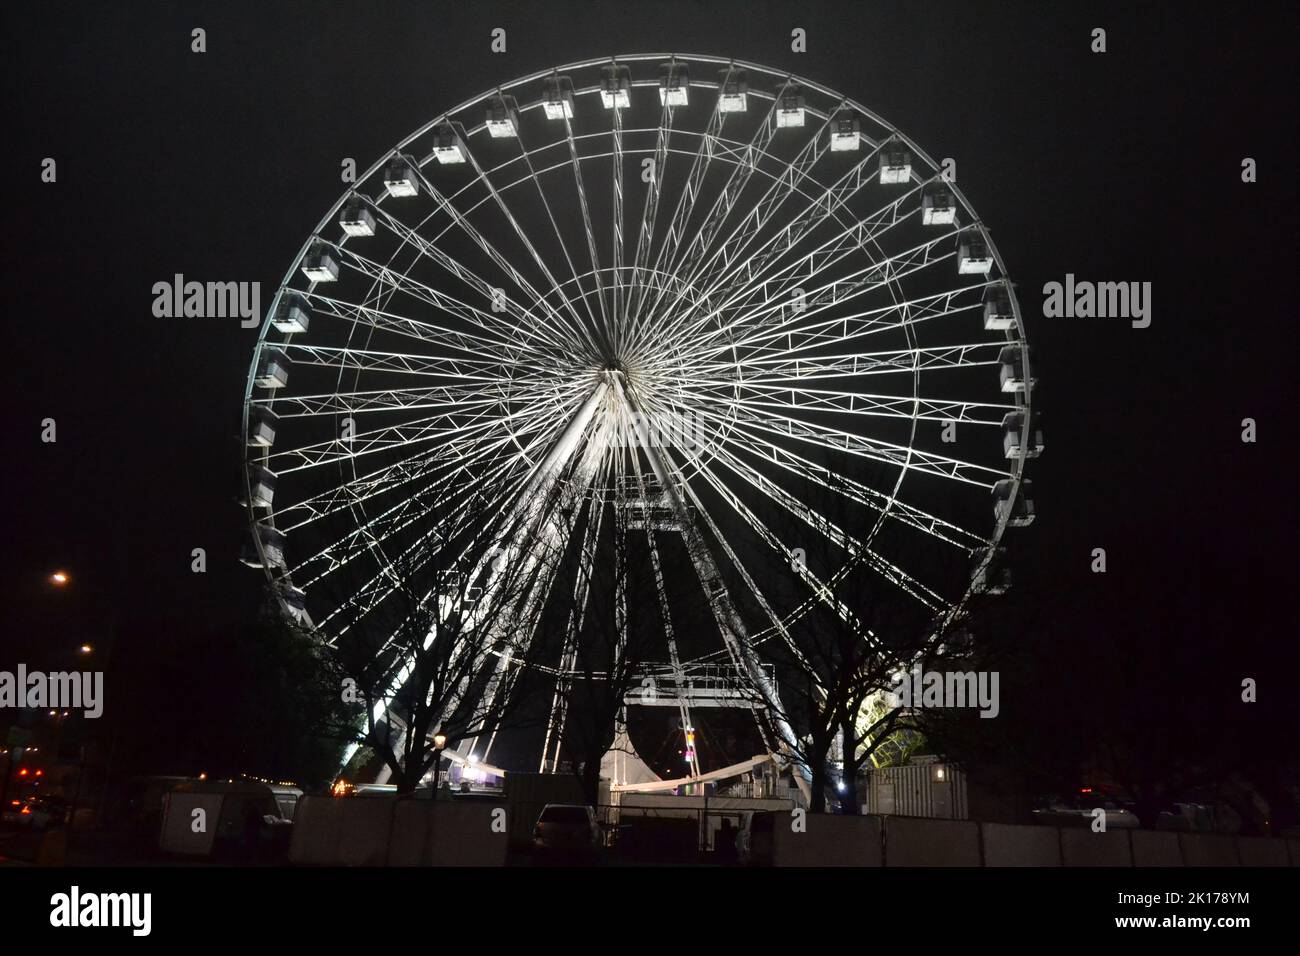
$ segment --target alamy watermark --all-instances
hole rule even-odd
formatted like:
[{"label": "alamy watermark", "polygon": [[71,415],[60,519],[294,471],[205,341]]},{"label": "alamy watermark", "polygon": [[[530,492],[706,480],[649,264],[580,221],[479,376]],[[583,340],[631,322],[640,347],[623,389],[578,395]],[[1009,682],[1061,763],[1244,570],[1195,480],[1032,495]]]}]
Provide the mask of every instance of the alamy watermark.
[{"label": "alamy watermark", "polygon": [[240,318],[242,328],[253,328],[260,324],[260,282],[254,281],[206,282],[186,281],[184,275],[177,273],[171,282],[161,281],[154,284],[152,290],[154,296],[153,315],[159,318],[193,317],[204,318]]},{"label": "alamy watermark", "polygon": [[103,712],[103,672],[56,672],[28,671],[26,665],[19,663],[15,671],[0,671],[0,708],[11,708],[84,710],[84,717],[92,719],[100,717]]},{"label": "alamy watermark", "polygon": [[995,718],[1000,711],[999,688],[999,671],[922,671],[918,665],[910,671],[896,674],[891,704],[911,709],[979,708],[981,718]]},{"label": "alamy watermark", "polygon": [[693,414],[632,412],[629,417],[630,421],[625,427],[616,429],[611,441],[617,447],[669,447],[687,450],[699,450],[705,445],[705,429],[700,416]]},{"label": "alamy watermark", "polygon": [[115,893],[101,892],[84,892],[74,884],[67,893],[54,893],[50,899],[50,925],[55,928],[106,927],[130,928],[133,936],[150,936],[152,895],[148,892]]},{"label": "alamy watermark", "polygon": [[1076,279],[1072,273],[1067,273],[1064,282],[1046,282],[1043,287],[1043,315],[1048,318],[1128,318],[1133,328],[1146,328],[1151,324],[1152,282],[1096,282]]}]

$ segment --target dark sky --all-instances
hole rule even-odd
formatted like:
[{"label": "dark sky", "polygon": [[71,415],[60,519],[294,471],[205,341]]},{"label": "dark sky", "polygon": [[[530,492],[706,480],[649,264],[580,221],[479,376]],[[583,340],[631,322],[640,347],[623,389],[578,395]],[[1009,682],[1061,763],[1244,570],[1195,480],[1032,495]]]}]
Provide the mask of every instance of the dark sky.
[{"label": "dark sky", "polygon": [[[558,63],[610,53],[673,50],[734,56],[793,70],[860,100],[938,156],[957,157],[961,187],[992,231],[1021,293],[1039,371],[1049,450],[1033,469],[1040,519],[1014,546],[1019,577],[1060,605],[1061,665],[1099,634],[1130,630],[1136,641],[1169,613],[1181,622],[1171,653],[1199,656],[1227,685],[1188,692],[1231,696],[1239,675],[1273,679],[1267,694],[1290,694],[1281,666],[1295,638],[1295,311],[1296,133],[1292,47],[1298,26],[1294,4],[802,3],[6,3],[0,37],[4,90],[4,299],[7,459],[1,608],[5,667],[96,636],[116,618],[139,654],[190,674],[159,706],[184,723],[184,697],[238,684],[239,666],[221,653],[254,614],[262,579],[234,561],[245,523],[238,497],[240,403],[255,333],[228,319],[154,319],[151,286],[172,276],[261,281],[266,303],[305,236],[340,191],[339,160],[354,156],[362,169],[416,126],[497,82]],[[1153,282],[1154,324],[1138,331],[1119,320],[1041,318],[1041,287],[1069,271],[1084,279]],[[75,593],[51,595],[42,580],[56,566],[75,575]],[[1091,548],[1106,547],[1111,571],[1103,580],[1087,571]],[[1088,52],[1092,27],[1108,29],[1109,53]],[[791,27],[808,29],[809,53],[789,52]],[[1258,159],[1259,183],[1240,182],[1242,156]],[[489,31],[507,28],[508,53],[489,53]],[[1241,444],[1240,420],[1258,419],[1259,443]],[[189,572],[192,548],[208,549],[208,573]],[[189,31],[206,28],[208,53],[191,54]],[[40,443],[40,420],[57,419],[58,443]],[[58,160],[57,184],[40,182],[41,159]]]}]

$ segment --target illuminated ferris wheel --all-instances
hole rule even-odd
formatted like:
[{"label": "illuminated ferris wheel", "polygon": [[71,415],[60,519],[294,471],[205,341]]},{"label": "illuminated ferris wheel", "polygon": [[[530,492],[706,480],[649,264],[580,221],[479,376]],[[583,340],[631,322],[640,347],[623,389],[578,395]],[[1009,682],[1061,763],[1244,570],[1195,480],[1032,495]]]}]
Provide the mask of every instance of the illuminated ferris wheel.
[{"label": "illuminated ferris wheel", "polygon": [[[537,564],[511,635],[499,637],[496,667],[520,660],[552,595],[579,592],[606,550],[631,541],[652,559],[663,623],[662,658],[647,669],[689,726],[690,709],[728,703],[706,678],[721,668],[740,676],[754,699],[775,705],[781,690],[759,654],[763,642],[781,636],[801,609],[769,592],[761,562],[814,543],[932,612],[957,608],[975,592],[1006,587],[997,556],[1005,529],[1034,519],[1024,463],[1043,447],[1031,406],[1033,379],[1016,293],[985,227],[951,177],[912,140],[858,103],[815,82],[755,64],[709,56],[642,54],[573,63],[513,80],[441,114],[384,155],[329,209],[293,260],[260,333],[245,392],[246,489],[254,533],[244,560],[265,569],[288,611],[330,642],[357,619],[340,613],[340,582],[364,612],[390,596],[396,562],[421,563],[431,524],[457,525],[488,500],[494,530],[457,559],[470,589],[491,590],[500,552]],[[711,619],[688,631],[673,626],[675,593],[660,572],[669,560],[691,569]],[[555,690],[540,766],[555,766],[571,646],[543,668]],[[833,572],[793,561],[811,594],[830,593]],[[933,554],[949,554],[962,574],[936,575]],[[542,562],[536,550],[570,548],[573,562]],[[774,748],[794,731],[780,719],[770,729]],[[394,691],[409,672],[393,662]]]}]

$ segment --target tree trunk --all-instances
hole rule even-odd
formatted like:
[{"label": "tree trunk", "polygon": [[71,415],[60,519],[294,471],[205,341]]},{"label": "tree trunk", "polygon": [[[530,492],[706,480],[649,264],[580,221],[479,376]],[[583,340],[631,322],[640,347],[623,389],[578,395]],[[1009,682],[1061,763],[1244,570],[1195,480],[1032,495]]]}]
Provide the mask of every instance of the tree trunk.
[{"label": "tree trunk", "polygon": [[844,814],[859,815],[860,811],[857,787],[857,778],[860,765],[866,759],[857,757],[857,745],[854,740],[856,729],[851,721],[844,721],[840,731],[844,749],[842,768],[842,780],[844,788],[841,798],[841,809]]},{"label": "tree trunk", "polygon": [[600,760],[588,760],[584,762],[580,779],[584,800],[591,807],[597,806],[599,795],[599,782]]}]

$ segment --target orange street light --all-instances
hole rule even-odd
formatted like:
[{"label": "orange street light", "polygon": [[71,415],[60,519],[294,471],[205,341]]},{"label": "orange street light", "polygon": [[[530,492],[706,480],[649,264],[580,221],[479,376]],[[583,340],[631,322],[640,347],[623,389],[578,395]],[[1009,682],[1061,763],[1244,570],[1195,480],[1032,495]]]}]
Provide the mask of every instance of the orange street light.
[{"label": "orange street light", "polygon": [[58,570],[50,575],[50,581],[54,584],[60,586],[67,584],[69,580],[68,574],[62,570]]}]

